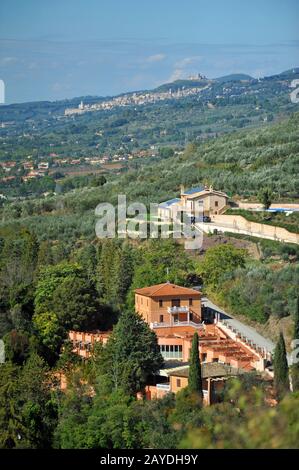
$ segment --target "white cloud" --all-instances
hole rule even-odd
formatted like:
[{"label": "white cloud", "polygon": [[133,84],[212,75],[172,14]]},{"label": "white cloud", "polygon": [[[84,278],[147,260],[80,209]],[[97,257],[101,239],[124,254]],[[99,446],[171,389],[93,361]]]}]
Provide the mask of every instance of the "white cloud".
[{"label": "white cloud", "polygon": [[191,65],[196,65],[200,63],[203,58],[202,56],[189,56],[191,57],[186,57],[176,62],[175,66],[178,68],[182,68],[183,69]]},{"label": "white cloud", "polygon": [[150,56],[146,58],[146,62],[151,63],[159,62],[164,60],[165,58],[166,60],[166,55],[162,53],[158,53],[160,54],[155,54]]},{"label": "white cloud", "polygon": [[15,57],[7,56],[9,57],[4,57],[0,59],[0,65],[3,66],[3,67],[8,66],[17,62],[18,62],[18,59]]},{"label": "white cloud", "polygon": [[179,69],[174,69],[170,77],[168,78],[167,82],[172,82],[180,79],[185,78],[186,73],[185,72],[183,69],[181,69],[177,68]]},{"label": "white cloud", "polygon": [[198,67],[203,58],[202,56],[189,56],[191,57],[186,57],[175,62],[174,66],[174,70],[172,71],[171,75],[168,80],[170,82],[184,78],[190,73],[199,72],[199,70],[194,70],[195,66]]}]

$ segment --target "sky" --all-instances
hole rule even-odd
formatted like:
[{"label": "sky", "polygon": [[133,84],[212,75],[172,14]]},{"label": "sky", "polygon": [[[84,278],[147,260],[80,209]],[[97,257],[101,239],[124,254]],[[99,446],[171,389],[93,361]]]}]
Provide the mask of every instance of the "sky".
[{"label": "sky", "polygon": [[299,0],[108,0],[0,0],[0,77],[5,83],[5,103],[61,99],[87,95],[107,96],[129,91],[153,88],[161,84],[199,72],[210,78],[214,78],[232,73],[246,73],[258,78],[299,66]]}]

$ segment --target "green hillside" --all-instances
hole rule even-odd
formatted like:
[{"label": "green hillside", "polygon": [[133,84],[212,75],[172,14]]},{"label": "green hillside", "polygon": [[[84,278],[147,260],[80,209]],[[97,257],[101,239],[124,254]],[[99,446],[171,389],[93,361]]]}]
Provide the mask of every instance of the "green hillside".
[{"label": "green hillside", "polygon": [[240,73],[239,74],[235,73],[237,74],[231,74],[214,79],[218,82],[224,83],[228,82],[246,80],[254,80],[254,78],[249,75]]},{"label": "green hillside", "polygon": [[[54,102],[25,103],[0,107],[0,161],[23,160],[30,155],[35,159],[41,158],[48,159],[53,152],[61,159],[68,157],[77,158],[100,156],[104,154],[111,156],[118,153],[125,154],[154,146],[169,146],[183,148],[187,142],[202,141],[243,128],[258,128],[297,111],[297,105],[289,99],[291,79],[299,77],[298,68],[294,71],[258,80],[243,74],[235,74],[215,80],[179,80],[162,86],[152,92],[166,91],[184,87],[188,90],[194,86],[202,89],[199,94],[185,96],[178,99],[172,97],[164,101],[154,100],[146,104],[114,107],[108,110],[102,110],[64,117],[64,109],[78,107],[81,98]],[[102,102],[105,98],[89,97],[82,97],[86,105]]]},{"label": "green hillside", "polygon": [[276,198],[297,198],[299,190],[299,112],[287,119],[258,130],[242,131],[197,144],[189,144],[184,152],[165,159],[149,158],[136,167],[132,164],[122,174],[107,174],[107,181],[103,186],[80,188],[61,195],[13,202],[2,201],[0,216],[2,227],[15,223],[33,227],[40,239],[64,239],[66,243],[81,237],[94,238],[94,210],[98,203],[107,201],[116,204],[118,194],[126,194],[128,201],[154,202],[158,203],[178,195],[180,184],[190,187],[199,183],[211,184],[216,188],[232,194],[255,197],[261,187],[268,186],[274,191]]}]

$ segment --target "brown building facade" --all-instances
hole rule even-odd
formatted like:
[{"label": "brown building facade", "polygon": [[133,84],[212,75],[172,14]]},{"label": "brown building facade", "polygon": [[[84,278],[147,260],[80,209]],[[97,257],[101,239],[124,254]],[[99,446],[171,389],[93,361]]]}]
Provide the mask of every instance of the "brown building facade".
[{"label": "brown building facade", "polygon": [[151,327],[170,327],[178,325],[191,325],[196,326],[200,324],[202,318],[201,311],[201,293],[193,289],[179,286],[167,282],[162,284],[156,285],[135,290],[135,309]]},{"label": "brown building facade", "polygon": [[163,219],[176,218],[179,212],[183,211],[192,216],[192,215],[196,216],[200,214],[206,216],[210,216],[216,214],[220,214],[224,211],[228,204],[229,197],[226,193],[213,189],[213,187],[201,186],[185,191],[184,187],[182,185],[181,190],[180,198],[175,198],[159,204],[158,211],[158,215]]}]

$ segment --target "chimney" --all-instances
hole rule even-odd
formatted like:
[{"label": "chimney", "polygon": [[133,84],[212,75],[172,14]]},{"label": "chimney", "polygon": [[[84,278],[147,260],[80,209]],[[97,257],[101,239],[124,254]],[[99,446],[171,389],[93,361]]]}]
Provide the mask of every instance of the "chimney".
[{"label": "chimney", "polygon": [[185,190],[184,185],[180,185],[180,189],[181,195],[184,194]]},{"label": "chimney", "polygon": [[213,191],[213,187],[214,186],[210,185],[209,190],[210,192]]}]

